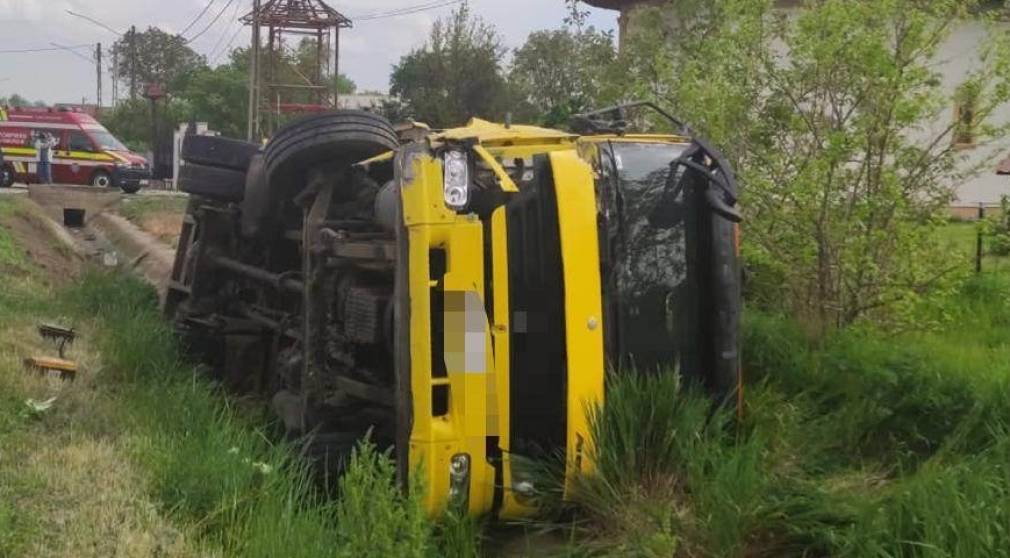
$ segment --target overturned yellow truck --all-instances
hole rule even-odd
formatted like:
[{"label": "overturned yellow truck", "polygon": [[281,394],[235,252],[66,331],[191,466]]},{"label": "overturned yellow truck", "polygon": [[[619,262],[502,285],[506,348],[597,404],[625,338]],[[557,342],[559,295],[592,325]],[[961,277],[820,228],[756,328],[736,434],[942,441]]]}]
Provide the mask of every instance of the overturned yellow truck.
[{"label": "overturned yellow truck", "polygon": [[433,515],[449,507],[506,518],[527,515],[538,491],[529,460],[564,456],[566,480],[592,470],[588,409],[605,399],[605,375],[629,370],[666,372],[676,369],[722,395],[735,392],[739,379],[740,278],[735,179],[723,156],[702,141],[685,136],[632,134],[626,114],[634,105],[581,116],[572,126],[577,133],[480,121],[453,130],[395,129],[378,115],[348,110],[308,117],[280,129],[264,147],[228,139],[191,136],[184,142],[180,187],[191,194],[165,308],[186,348],[231,388],[267,395],[286,431],[326,473],[338,475],[355,443],[365,436],[394,455],[403,486],[412,474],[422,474],[426,506]]}]

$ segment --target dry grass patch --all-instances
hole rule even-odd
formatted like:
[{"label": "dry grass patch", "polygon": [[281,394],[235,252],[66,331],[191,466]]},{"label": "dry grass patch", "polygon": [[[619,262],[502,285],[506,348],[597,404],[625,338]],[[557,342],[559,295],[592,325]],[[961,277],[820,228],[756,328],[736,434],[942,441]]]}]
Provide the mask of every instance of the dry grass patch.
[{"label": "dry grass patch", "polygon": [[124,199],[119,210],[122,215],[146,232],[174,248],[178,246],[178,239],[189,197],[183,196],[149,196]]},{"label": "dry grass patch", "polygon": [[99,357],[89,340],[92,334],[85,329],[68,356],[75,358],[83,370],[74,383],[23,370],[20,360],[29,355],[56,355],[56,349],[40,339],[34,329],[37,316],[20,316],[18,322],[3,326],[3,342],[0,348],[0,396],[5,402],[0,437],[0,499],[8,505],[5,513],[0,512],[0,556],[76,557],[166,557],[197,556],[182,533],[167,521],[147,495],[147,482],[130,461],[112,396],[100,387]]}]

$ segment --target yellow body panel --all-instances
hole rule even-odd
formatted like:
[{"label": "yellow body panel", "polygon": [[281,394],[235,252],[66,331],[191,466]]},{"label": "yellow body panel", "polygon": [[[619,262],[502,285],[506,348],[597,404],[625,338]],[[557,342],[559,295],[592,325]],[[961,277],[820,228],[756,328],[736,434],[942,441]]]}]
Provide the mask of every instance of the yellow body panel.
[{"label": "yellow body panel", "polygon": [[[591,471],[588,407],[603,400],[605,364],[594,170],[580,155],[574,136],[561,132],[525,127],[505,127],[474,120],[470,126],[431,137],[428,145],[415,145],[398,151],[403,222],[406,227],[409,253],[410,377],[412,408],[408,471],[425,471],[426,510],[435,516],[450,505],[450,462],[457,453],[470,455],[469,513],[480,514],[495,511],[495,465],[487,460],[489,439],[496,439],[502,460],[499,517],[512,518],[527,516],[534,510],[512,491],[513,470],[510,443],[510,352],[511,318],[509,286],[508,217],[504,206],[493,209],[486,224],[473,214],[458,214],[445,206],[441,163],[433,148],[460,139],[476,139],[472,154],[497,173],[502,191],[517,195],[521,189],[496,161],[539,155],[549,156],[557,195],[565,300],[566,400],[557,403],[566,406],[566,494],[576,475]],[[432,361],[433,318],[442,321],[446,376],[438,376],[439,363]],[[431,254],[445,251],[445,276],[431,277]],[[432,316],[432,290],[441,290],[445,314]],[[493,314],[487,316],[485,296],[492,297]],[[460,307],[477,312],[460,319]],[[448,404],[436,409],[446,392]]]},{"label": "yellow body panel", "polygon": [[588,472],[591,468],[588,457],[591,441],[587,411],[594,404],[603,402],[605,355],[604,357],[600,265],[597,232],[597,213],[592,168],[573,151],[555,152],[550,155],[558,201],[558,208],[565,291],[566,344],[568,376],[567,388],[566,497],[571,489],[575,474]]},{"label": "yellow body panel", "polygon": [[491,145],[510,144],[516,145],[523,144],[541,144],[574,139],[576,136],[567,132],[527,125],[520,125],[506,126],[476,118],[473,118],[466,126],[443,131],[433,136],[433,141],[460,140],[476,138],[486,147]]},{"label": "yellow body panel", "polygon": [[[408,231],[409,259],[411,388],[413,394],[412,427],[410,438],[409,466],[412,471],[420,467],[426,474],[426,510],[437,515],[449,505],[449,463],[454,455],[462,453],[470,455],[469,511],[478,515],[491,509],[494,492],[495,469],[486,461],[486,437],[498,427],[489,423],[488,393],[494,389],[495,365],[491,348],[490,328],[485,316],[483,326],[483,365],[471,370],[467,359],[446,359],[447,378],[435,377],[436,363],[432,362],[431,289],[441,289],[447,299],[451,296],[476,297],[483,307],[484,286],[483,255],[483,230],[481,222],[447,211],[442,199],[442,176],[440,163],[426,154],[414,159],[414,179],[402,185],[403,212]],[[465,348],[472,345],[465,337],[471,333],[448,326],[455,318],[449,314],[457,310],[445,305],[445,347],[459,346]],[[430,250],[444,250],[446,257],[446,273],[441,280],[430,277]],[[435,389],[448,389],[448,408],[444,414],[435,412],[433,393]]]}]

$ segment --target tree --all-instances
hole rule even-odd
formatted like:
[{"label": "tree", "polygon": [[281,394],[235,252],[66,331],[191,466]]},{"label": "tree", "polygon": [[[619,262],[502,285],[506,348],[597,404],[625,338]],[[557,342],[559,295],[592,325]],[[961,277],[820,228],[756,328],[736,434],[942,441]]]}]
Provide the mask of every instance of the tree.
[{"label": "tree", "polygon": [[185,85],[185,81],[196,70],[207,65],[205,58],[192,50],[181,36],[167,33],[155,27],[149,27],[145,32],[130,31],[113,44],[112,52],[118,59],[118,67],[113,70],[126,82],[130,91],[137,94],[142,93],[142,87],[148,83],[159,83],[171,90],[178,89]]},{"label": "tree", "polygon": [[568,0],[569,14],[562,29],[533,32],[524,45],[515,51],[509,76],[516,93],[525,103],[533,118],[550,127],[567,124],[572,115],[607,104],[613,100],[614,90],[611,79],[617,54],[612,33],[600,31],[591,26],[586,27],[586,12],[581,10],[576,0]]},{"label": "tree", "polygon": [[40,101],[35,101],[33,102],[26,98],[16,93],[14,93],[7,97],[0,97],[0,106],[16,106],[21,107],[42,106],[46,106],[47,103]]},{"label": "tree", "polygon": [[503,74],[503,64],[506,51],[495,28],[470,12],[468,5],[464,3],[449,16],[435,23],[426,44],[403,57],[394,67],[391,79],[391,93],[403,100],[408,115],[436,127],[445,127],[462,124],[472,117],[477,116],[500,120],[508,110],[509,94],[506,80]]},{"label": "tree", "polygon": [[980,143],[1006,136],[1006,128],[992,124],[993,109],[1010,100],[1010,39],[995,33],[981,46],[976,67],[956,91],[943,88],[937,53],[955,23],[972,15],[972,6],[952,0],[828,0],[807,4],[792,18],[776,18],[769,3],[744,0],[678,1],[678,27],[653,25],[663,14],[646,14],[629,47],[623,66],[634,93],[652,92],[726,149],[736,163],[744,189],[743,201],[748,217],[746,247],[749,265],[759,264],[758,273],[773,276],[795,312],[824,328],[848,325],[862,318],[899,325],[922,300],[950,288],[960,263],[936,242],[938,227],[955,186],[980,169],[968,160],[952,139],[964,122],[954,122],[949,113],[956,100],[969,92],[973,100],[971,123]]},{"label": "tree", "polygon": [[[100,122],[114,135],[126,144],[130,149],[140,153],[144,153],[150,150],[154,144],[151,116],[150,102],[143,98],[122,100],[113,110],[101,112]],[[159,115],[161,122],[166,123],[169,128],[174,128],[177,122],[187,122],[193,110],[185,100],[170,97],[166,100],[159,102]]]},{"label": "tree", "polygon": [[[212,68],[189,56],[188,61],[162,73],[170,84],[167,88],[168,99],[162,110],[163,121],[171,128],[191,120],[207,122],[211,128],[229,137],[245,137],[248,101],[249,48],[240,48],[231,50],[228,62]],[[119,104],[115,110],[103,115],[103,122],[118,137],[138,151],[146,151],[151,144],[150,107],[145,100],[139,98]],[[277,63],[285,78],[296,82],[309,66],[308,55],[315,56],[314,50],[304,46],[294,51],[286,51]],[[343,74],[329,79],[328,84],[333,90],[345,94],[355,91],[357,85]],[[155,28],[137,36],[157,37],[157,41],[164,41],[166,34]],[[314,102],[313,98],[308,92],[301,92],[289,102]]]},{"label": "tree", "polygon": [[175,98],[186,101],[187,109],[186,118],[209,123],[213,129],[228,137],[240,138],[245,136],[246,128],[248,100],[248,74],[244,69],[227,63],[214,68],[203,67],[194,71],[187,81],[185,88],[175,94]]}]

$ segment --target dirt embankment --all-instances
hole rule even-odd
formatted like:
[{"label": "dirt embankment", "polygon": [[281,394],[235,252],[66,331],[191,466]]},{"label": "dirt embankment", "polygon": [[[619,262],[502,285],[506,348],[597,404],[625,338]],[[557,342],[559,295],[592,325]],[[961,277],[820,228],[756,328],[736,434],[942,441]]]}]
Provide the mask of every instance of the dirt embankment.
[{"label": "dirt embankment", "polygon": [[[65,557],[186,557],[202,555],[151,498],[147,473],[131,457],[139,441],[122,428],[121,403],[103,379],[103,359],[92,326],[85,320],[69,318],[59,295],[84,273],[84,263],[74,252],[52,236],[37,208],[25,200],[0,200],[0,311],[0,556]],[[21,361],[27,357],[57,357],[57,347],[41,338],[36,327],[44,322],[74,327],[78,337],[65,355],[77,363],[80,371],[72,383],[25,369]]]},{"label": "dirt embankment", "polygon": [[117,212],[145,232],[173,248],[177,247],[180,233],[189,197],[183,196],[165,196],[125,198]]},{"label": "dirt embankment", "polygon": [[39,280],[46,284],[59,285],[70,282],[80,273],[82,264],[68,248],[52,237],[43,221],[44,217],[20,200],[0,209],[0,228],[8,230],[14,241],[5,248],[10,252],[0,259],[0,274],[5,275],[11,274],[22,277],[32,274],[30,266],[34,265],[41,273],[35,274]]}]

